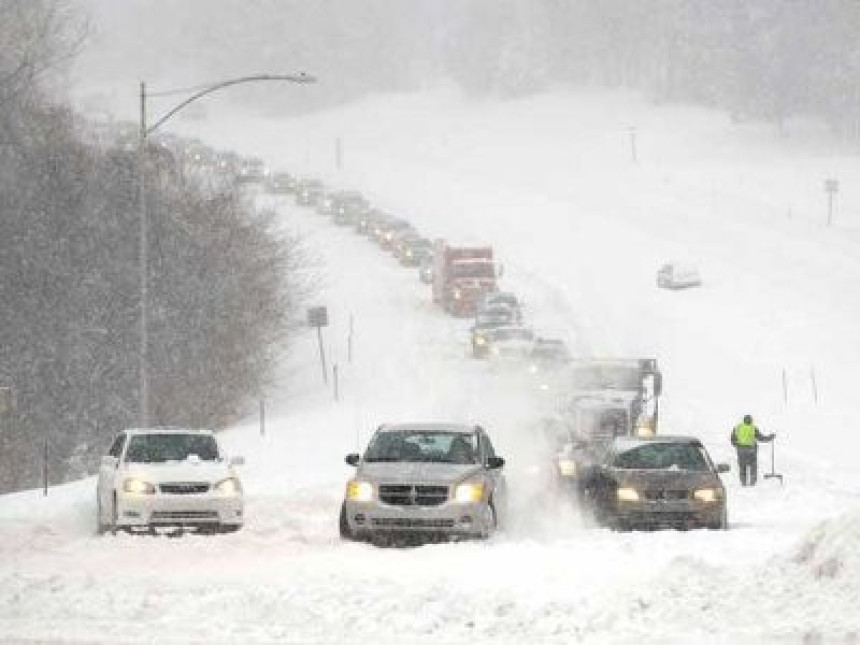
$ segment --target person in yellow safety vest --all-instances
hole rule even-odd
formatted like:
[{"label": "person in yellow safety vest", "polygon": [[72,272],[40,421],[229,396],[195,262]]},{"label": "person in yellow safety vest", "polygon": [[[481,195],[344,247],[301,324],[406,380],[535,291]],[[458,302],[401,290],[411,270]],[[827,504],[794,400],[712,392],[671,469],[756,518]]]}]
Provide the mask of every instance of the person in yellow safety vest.
[{"label": "person in yellow safety vest", "polygon": [[758,442],[771,442],[776,434],[763,435],[753,423],[752,415],[745,415],[742,422],[736,425],[733,429],[730,441],[737,451],[740,479],[742,486],[755,486],[757,478],[757,450]]}]

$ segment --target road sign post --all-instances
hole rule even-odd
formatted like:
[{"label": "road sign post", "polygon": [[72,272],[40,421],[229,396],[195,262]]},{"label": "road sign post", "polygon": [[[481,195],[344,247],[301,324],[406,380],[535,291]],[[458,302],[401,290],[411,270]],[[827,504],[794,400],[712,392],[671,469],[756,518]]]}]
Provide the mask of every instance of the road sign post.
[{"label": "road sign post", "polygon": [[308,308],[308,325],[316,328],[317,332],[319,350],[323,380],[326,385],[328,382],[328,378],[325,354],[321,330],[324,327],[328,325],[328,321],[327,308],[323,306]]}]

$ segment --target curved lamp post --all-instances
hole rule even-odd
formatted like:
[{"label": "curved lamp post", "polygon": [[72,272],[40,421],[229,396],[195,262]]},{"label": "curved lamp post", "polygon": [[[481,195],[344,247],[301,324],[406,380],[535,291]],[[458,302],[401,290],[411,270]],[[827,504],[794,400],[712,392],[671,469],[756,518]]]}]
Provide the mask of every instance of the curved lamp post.
[{"label": "curved lamp post", "polygon": [[289,82],[301,84],[315,83],[317,79],[303,72],[298,74],[285,75],[265,74],[240,77],[203,86],[186,99],[172,108],[150,126],[147,125],[146,101],[147,95],[145,82],[140,82],[140,119],[138,161],[140,244],[140,396],[140,427],[149,427],[148,339],[148,222],[146,202],[145,167],[147,137],[172,117],[190,104],[214,92],[231,86],[248,83],[271,81]]}]

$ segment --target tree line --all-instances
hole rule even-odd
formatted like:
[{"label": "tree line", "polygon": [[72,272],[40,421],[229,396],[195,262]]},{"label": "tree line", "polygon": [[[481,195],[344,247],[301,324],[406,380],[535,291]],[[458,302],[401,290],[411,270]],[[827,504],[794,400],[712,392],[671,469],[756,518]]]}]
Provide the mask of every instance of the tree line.
[{"label": "tree line", "polygon": [[[74,56],[82,39],[82,25],[66,6],[47,0],[1,0],[0,5],[0,351],[0,387],[13,394],[11,410],[0,405],[0,493],[40,485],[43,449],[47,445],[52,484],[92,471],[116,430],[139,424],[140,312],[139,203],[137,153],[94,144],[87,125],[46,88],[65,61]],[[165,162],[163,151],[152,150],[146,168],[148,228],[150,423],[220,428],[241,415],[264,391],[295,327],[295,313],[308,289],[300,242],[279,232],[271,213],[259,212],[230,184],[215,188]]]},{"label": "tree line", "polygon": [[[794,116],[816,117],[850,140],[860,138],[860,90],[856,81],[860,68],[860,4],[854,0],[517,0],[316,0],[262,0],[251,4],[243,0],[187,0],[171,9],[169,21],[151,0],[138,0],[126,6],[135,26],[135,40],[126,41],[130,53],[159,42],[164,72],[169,72],[179,59],[190,64],[200,78],[247,73],[248,69],[312,71],[324,81],[312,92],[282,100],[281,110],[307,109],[349,100],[371,92],[412,90],[452,79],[471,93],[521,96],[561,86],[627,87],[641,90],[656,101],[682,101],[722,108],[738,119],[756,119],[780,125]],[[266,95],[251,88],[235,97],[259,104]]]}]

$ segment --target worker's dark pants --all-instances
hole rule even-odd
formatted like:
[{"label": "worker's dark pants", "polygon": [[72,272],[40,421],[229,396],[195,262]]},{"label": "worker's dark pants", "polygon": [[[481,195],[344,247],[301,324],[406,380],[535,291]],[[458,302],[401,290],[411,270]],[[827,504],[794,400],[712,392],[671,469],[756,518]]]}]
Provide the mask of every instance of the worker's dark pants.
[{"label": "worker's dark pants", "polygon": [[741,484],[745,486],[749,485],[754,486],[757,480],[757,447],[738,447],[737,452],[739,472]]}]

